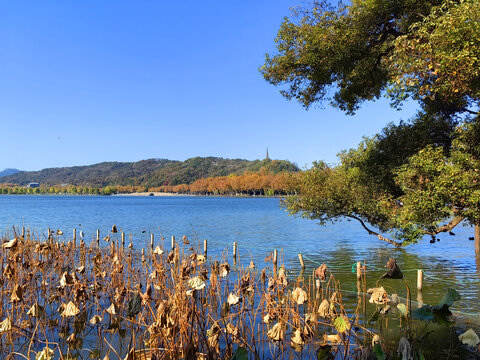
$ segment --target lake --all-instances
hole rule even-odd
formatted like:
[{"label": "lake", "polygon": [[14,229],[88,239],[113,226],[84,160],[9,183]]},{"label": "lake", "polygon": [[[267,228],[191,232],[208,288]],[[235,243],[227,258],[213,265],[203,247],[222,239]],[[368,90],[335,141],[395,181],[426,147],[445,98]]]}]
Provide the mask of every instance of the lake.
[{"label": "lake", "polygon": [[[385,271],[384,266],[390,256],[396,258],[412,290],[413,301],[417,296],[416,285],[417,269],[423,269],[426,275],[422,294],[424,303],[435,304],[449,287],[455,288],[463,297],[451,308],[464,320],[478,325],[480,306],[480,283],[479,260],[474,257],[474,242],[467,239],[473,235],[473,228],[459,226],[453,230],[457,235],[441,234],[437,243],[430,244],[428,239],[403,249],[396,249],[366,233],[359,223],[344,221],[322,227],[310,220],[290,216],[279,205],[278,198],[174,197],[97,196],[30,196],[2,195],[0,199],[0,226],[3,232],[12,230],[12,226],[31,228],[40,234],[45,234],[47,228],[63,230],[65,239],[72,237],[72,228],[83,231],[87,242],[91,241],[99,228],[102,239],[110,230],[113,224],[126,233],[128,245],[130,234],[135,250],[147,246],[152,232],[155,236],[155,242],[159,243],[163,235],[167,246],[172,235],[179,239],[185,234],[190,239],[197,238],[202,244],[204,239],[208,239],[208,256],[219,259],[228,254],[231,263],[231,248],[234,241],[238,242],[239,264],[247,266],[252,259],[259,267],[265,267],[264,258],[274,249],[278,249],[289,272],[299,273],[300,269],[297,254],[303,253],[307,274],[324,262],[341,283],[346,295],[351,294],[352,303],[356,301],[356,278],[351,266],[358,260],[367,260],[367,288],[375,286],[375,282]],[[403,296],[407,295],[401,282],[391,280],[389,287]]]}]

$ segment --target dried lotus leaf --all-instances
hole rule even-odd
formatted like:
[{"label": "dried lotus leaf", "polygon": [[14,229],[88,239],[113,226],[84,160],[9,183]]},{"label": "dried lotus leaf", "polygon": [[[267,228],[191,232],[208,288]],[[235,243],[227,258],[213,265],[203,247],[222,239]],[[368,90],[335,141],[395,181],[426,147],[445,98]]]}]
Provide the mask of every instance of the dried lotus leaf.
[{"label": "dried lotus leaf", "polygon": [[153,253],[156,255],[161,255],[165,252],[158,246],[156,246]]},{"label": "dried lotus leaf", "polygon": [[7,317],[1,322],[0,323],[0,334],[6,333],[10,331],[11,331],[12,327],[12,323],[10,319]]},{"label": "dried lotus leaf", "polygon": [[16,238],[13,239],[3,244],[2,247],[5,249],[9,249],[15,247],[18,243],[18,239]]},{"label": "dried lotus leaf", "polygon": [[44,313],[44,308],[36,303],[28,310],[27,315],[33,317],[41,317]]},{"label": "dried lotus leaf", "polygon": [[284,331],[281,323],[277,322],[268,332],[267,334],[270,339],[274,341],[282,341],[284,337]]},{"label": "dried lotus leaf", "polygon": [[294,333],[294,335],[291,339],[291,341],[293,346],[298,345],[302,345],[304,344],[303,335],[300,329],[296,329]]},{"label": "dried lotus leaf", "polygon": [[228,304],[231,306],[236,305],[240,302],[241,298],[240,298],[232,292],[228,295],[227,300]]},{"label": "dried lotus leaf", "polygon": [[63,317],[72,317],[77,315],[81,312],[71,300],[64,308],[60,315]]},{"label": "dried lotus leaf", "polygon": [[204,281],[197,276],[197,277],[192,278],[188,281],[188,285],[193,289],[196,290],[200,290],[204,288],[206,286]]},{"label": "dried lotus leaf", "polygon": [[480,342],[480,340],[478,336],[474,330],[470,328],[464,333],[460,335],[459,336],[459,340],[464,344],[468,345],[472,347],[476,347]]},{"label": "dried lotus leaf", "polygon": [[295,302],[299,305],[301,305],[307,302],[308,297],[306,291],[299,287],[296,287],[292,292],[292,297]]},{"label": "dried lotus leaf", "polygon": [[95,325],[101,322],[102,320],[102,319],[99,315],[95,315],[88,321],[93,325]]}]

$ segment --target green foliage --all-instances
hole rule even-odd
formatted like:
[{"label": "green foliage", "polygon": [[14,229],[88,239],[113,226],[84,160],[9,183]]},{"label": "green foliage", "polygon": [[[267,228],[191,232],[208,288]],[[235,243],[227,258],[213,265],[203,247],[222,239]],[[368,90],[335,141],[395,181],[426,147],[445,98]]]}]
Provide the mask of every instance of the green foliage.
[{"label": "green foliage", "polygon": [[432,321],[442,325],[448,326],[452,326],[454,322],[452,314],[449,308],[453,303],[461,298],[458,292],[454,289],[448,289],[446,294],[442,298],[438,305],[433,306],[429,305],[424,305],[420,308],[412,311],[412,318],[421,320],[426,321]]},{"label": "green foliage", "polygon": [[[103,191],[108,195],[115,192],[115,186],[144,186],[146,192],[149,187],[157,187],[163,185],[192,184],[196,179],[234,174],[240,175],[248,171],[261,171],[275,174],[284,171],[290,171],[295,172],[299,171],[297,166],[285,160],[257,160],[251,161],[240,159],[227,159],[212,157],[194,157],[183,162],[161,159],[150,159],[132,163],[118,162],[107,162],[86,166],[44,169],[40,171],[19,172],[1,178],[2,182],[25,185],[34,180],[44,185],[71,184],[77,187],[86,186],[99,188],[111,186]],[[91,194],[98,194],[99,190],[92,190]],[[76,187],[77,193],[85,193],[85,191],[79,191]]]},{"label": "green foliage", "polygon": [[395,40],[402,35],[407,35],[416,29],[411,25],[420,21],[429,14],[434,6],[442,4],[441,0],[420,1],[406,0],[393,1],[387,0],[366,1],[362,0],[354,0],[346,4],[340,3],[337,7],[325,1],[317,1],[308,7],[296,9],[291,18],[285,18],[280,27],[276,40],[277,54],[267,56],[261,71],[266,80],[275,85],[289,85],[288,89],[284,89],[280,92],[289,99],[295,98],[307,107],[318,101],[329,100],[336,106],[350,113],[354,112],[362,101],[376,99],[390,83],[392,76],[392,68],[386,60],[395,55]]}]

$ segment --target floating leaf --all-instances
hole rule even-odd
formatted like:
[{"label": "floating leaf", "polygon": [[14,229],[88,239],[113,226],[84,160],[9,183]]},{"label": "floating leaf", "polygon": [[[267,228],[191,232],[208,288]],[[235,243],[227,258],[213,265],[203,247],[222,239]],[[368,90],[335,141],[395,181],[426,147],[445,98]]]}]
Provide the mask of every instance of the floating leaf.
[{"label": "floating leaf", "polygon": [[188,284],[192,289],[196,290],[200,290],[206,287],[205,283],[199,276],[192,278],[188,281]]},{"label": "floating leaf", "polygon": [[12,323],[10,319],[7,316],[0,324],[0,334],[6,333],[10,331],[11,331],[12,327]]},{"label": "floating leaf", "polygon": [[350,323],[348,318],[344,315],[340,315],[336,317],[334,321],[334,326],[336,330],[340,333],[344,333],[348,330],[350,329]]},{"label": "floating leaf", "polygon": [[36,355],[35,360],[51,360],[53,357],[54,351],[47,346],[43,349],[43,350]]},{"label": "floating leaf", "polygon": [[247,350],[243,347],[238,347],[234,354],[232,356],[230,360],[248,360],[248,354]]},{"label": "floating leaf", "polygon": [[397,308],[402,317],[407,318],[408,314],[406,305],[402,303],[399,303],[397,306]]},{"label": "floating leaf", "polygon": [[480,340],[478,336],[474,330],[470,328],[464,333],[460,335],[459,336],[459,340],[464,344],[468,345],[472,347],[476,347],[480,342]]},{"label": "floating leaf", "polygon": [[435,306],[439,308],[443,307],[443,305],[451,306],[454,302],[461,299],[461,297],[460,295],[455,289],[449,288],[440,301],[438,305]]},{"label": "floating leaf", "polygon": [[306,291],[298,287],[292,291],[292,297],[295,302],[299,305],[301,305],[305,303],[306,302],[308,297]]},{"label": "floating leaf", "polygon": [[377,343],[373,348],[373,350],[375,354],[377,360],[385,360],[386,358],[386,356],[382,348],[380,343]]},{"label": "floating leaf", "polygon": [[322,345],[317,349],[316,354],[317,360],[329,360],[334,359],[333,355],[331,352],[331,348],[333,348],[329,345]]},{"label": "floating leaf", "polygon": [[80,311],[71,300],[64,308],[60,315],[63,317],[72,317],[77,315],[81,312]]},{"label": "floating leaf", "polygon": [[142,299],[141,295],[137,292],[134,296],[133,295],[129,301],[128,300],[126,311],[127,317],[133,317],[139,313],[141,311]]}]

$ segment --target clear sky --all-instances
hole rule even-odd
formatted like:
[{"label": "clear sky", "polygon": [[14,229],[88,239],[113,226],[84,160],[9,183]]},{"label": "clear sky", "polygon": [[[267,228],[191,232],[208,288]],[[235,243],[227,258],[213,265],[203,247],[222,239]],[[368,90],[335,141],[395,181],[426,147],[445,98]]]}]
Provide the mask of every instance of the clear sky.
[{"label": "clear sky", "polygon": [[356,146],[364,135],[373,135],[389,122],[411,117],[416,109],[411,104],[401,112],[390,109],[386,100],[365,104],[353,118],[327,106],[305,110],[296,102],[284,99],[276,88],[264,81],[258,70],[263,63],[265,53],[274,51],[274,39],[281,21],[300,0],[189,1],[93,1],[33,1],[4,1],[0,3],[0,168],[14,167],[24,170],[36,170],[48,167],[84,165],[105,161],[136,161],[149,158],[164,158],[182,160],[196,156],[211,156],[253,159],[264,158],[268,146],[271,159],[289,159],[303,167],[315,160],[336,161],[336,155],[340,150]]}]

